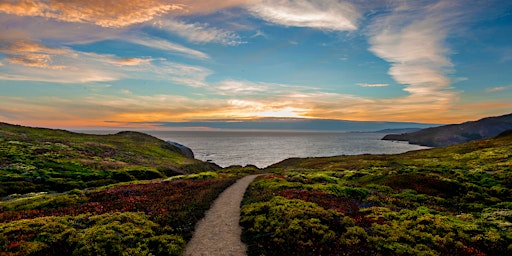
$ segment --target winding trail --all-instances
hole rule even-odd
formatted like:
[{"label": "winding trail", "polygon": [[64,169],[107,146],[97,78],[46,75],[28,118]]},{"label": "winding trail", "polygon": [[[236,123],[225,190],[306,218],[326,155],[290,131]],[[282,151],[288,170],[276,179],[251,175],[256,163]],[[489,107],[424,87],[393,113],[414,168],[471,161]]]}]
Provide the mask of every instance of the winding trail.
[{"label": "winding trail", "polygon": [[196,226],[195,231],[191,240],[187,245],[184,255],[189,256],[244,256],[246,255],[246,245],[242,242],[240,237],[242,231],[239,225],[240,213],[240,205],[246,190],[249,185],[258,175],[250,175],[240,179],[234,184],[221,193],[212,206],[206,213],[204,218],[199,221]]}]

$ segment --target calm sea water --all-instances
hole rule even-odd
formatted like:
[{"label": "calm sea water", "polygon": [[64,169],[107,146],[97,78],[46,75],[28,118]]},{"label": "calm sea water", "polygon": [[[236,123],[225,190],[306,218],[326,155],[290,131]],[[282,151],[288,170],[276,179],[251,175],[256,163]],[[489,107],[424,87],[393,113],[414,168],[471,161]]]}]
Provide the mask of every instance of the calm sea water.
[{"label": "calm sea water", "polygon": [[386,134],[380,133],[332,132],[273,131],[143,131],[164,140],[177,142],[192,149],[196,158],[205,161],[211,161],[223,167],[234,165],[245,165],[252,164],[262,168],[291,157],[316,157],[342,155],[371,154],[392,154],[427,148],[400,142],[382,141],[381,138]]}]

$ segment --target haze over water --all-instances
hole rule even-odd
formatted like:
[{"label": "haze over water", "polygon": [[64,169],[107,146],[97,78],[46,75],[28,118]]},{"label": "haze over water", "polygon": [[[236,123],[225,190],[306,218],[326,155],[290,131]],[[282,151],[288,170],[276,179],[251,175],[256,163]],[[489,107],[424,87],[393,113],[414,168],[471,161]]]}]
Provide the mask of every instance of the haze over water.
[{"label": "haze over water", "polygon": [[392,154],[427,148],[420,146],[381,140],[385,133],[333,132],[274,131],[147,131],[145,132],[164,140],[177,142],[191,148],[194,152],[196,158],[205,161],[211,161],[223,167],[234,165],[245,165],[252,164],[262,168],[291,157],[317,157],[341,155],[372,154]]}]

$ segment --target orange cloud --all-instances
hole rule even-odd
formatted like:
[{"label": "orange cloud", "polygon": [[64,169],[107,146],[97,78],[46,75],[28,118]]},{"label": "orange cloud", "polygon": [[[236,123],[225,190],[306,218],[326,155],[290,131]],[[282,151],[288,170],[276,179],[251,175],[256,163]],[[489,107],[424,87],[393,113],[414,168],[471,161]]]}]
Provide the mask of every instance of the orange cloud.
[{"label": "orange cloud", "polygon": [[172,2],[174,2],[181,5],[183,8],[182,14],[188,15],[190,14],[205,13],[209,13],[217,11],[223,9],[238,6],[244,5],[255,2],[260,2],[255,0],[225,0],[221,1],[215,0],[176,0]]},{"label": "orange cloud", "polygon": [[105,27],[122,27],[144,22],[148,21],[165,14],[171,13],[175,15],[187,15],[197,13],[205,13],[215,11],[224,8],[238,5],[248,2],[239,0],[217,1],[203,1],[181,0],[172,1],[162,0],[118,0],[114,1],[94,0],[50,0],[46,1],[30,0],[15,0],[0,3],[0,12],[21,16],[28,16],[49,18],[67,22],[90,23]]},{"label": "orange cloud", "polygon": [[122,66],[136,66],[144,64],[148,64],[153,60],[151,59],[132,58],[120,58],[118,59],[113,59],[112,62],[114,64]]},{"label": "orange cloud", "polygon": [[4,46],[0,48],[0,50],[9,52],[18,53],[26,53],[45,52],[51,54],[61,54],[66,53],[66,49],[53,48],[47,47],[36,43],[24,41],[16,41],[18,42],[11,43]]},{"label": "orange cloud", "polygon": [[20,0],[16,1],[0,3],[0,10],[5,13],[21,16],[36,16],[54,19],[69,22],[92,23],[105,27],[121,27],[150,20],[155,17],[173,10],[184,8],[178,4],[170,4],[165,1],[153,0],[135,0],[115,1],[93,0],[84,1],[80,0],[50,0],[45,2],[33,0]]},{"label": "orange cloud", "polygon": [[1,51],[7,54],[6,60],[12,63],[30,67],[35,67],[53,69],[63,69],[67,67],[63,65],[55,65],[52,58],[51,54],[64,54],[69,53],[67,49],[50,48],[45,46],[30,42],[20,41],[7,44],[0,48],[0,52]]}]

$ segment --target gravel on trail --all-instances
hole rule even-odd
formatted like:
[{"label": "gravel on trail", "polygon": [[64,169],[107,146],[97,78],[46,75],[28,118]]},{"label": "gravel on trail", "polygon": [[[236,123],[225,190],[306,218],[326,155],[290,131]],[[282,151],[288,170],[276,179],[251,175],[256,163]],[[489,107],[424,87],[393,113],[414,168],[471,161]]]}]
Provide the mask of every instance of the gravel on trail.
[{"label": "gravel on trail", "polygon": [[247,248],[245,244],[241,241],[241,236],[242,230],[239,225],[240,213],[240,205],[246,190],[249,185],[258,175],[250,175],[240,179],[234,184],[221,193],[212,206],[206,213],[204,218],[199,221],[196,226],[195,231],[191,240],[187,245],[184,255],[187,256],[245,256]]}]

